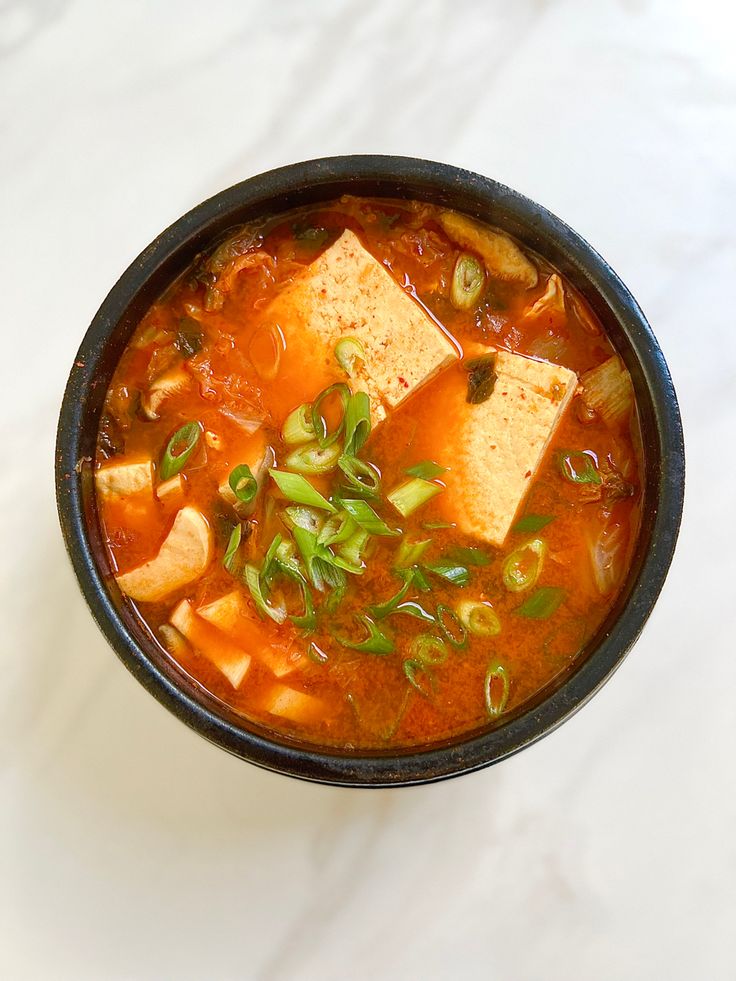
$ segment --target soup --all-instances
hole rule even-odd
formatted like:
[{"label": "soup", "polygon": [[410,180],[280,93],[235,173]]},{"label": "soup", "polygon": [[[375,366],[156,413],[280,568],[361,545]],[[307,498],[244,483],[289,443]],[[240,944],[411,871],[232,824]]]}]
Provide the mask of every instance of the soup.
[{"label": "soup", "polygon": [[250,721],[299,741],[351,750],[418,747],[501,722],[573,663],[605,618],[627,573],[640,518],[640,441],[631,380],[597,319],[578,293],[548,263],[494,228],[427,203],[346,197],[334,202],[273,216],[238,229],[199,257],[148,311],[124,351],[107,394],[98,436],[95,482],[100,523],[123,603],[133,603],[166,653],[198,684]]}]

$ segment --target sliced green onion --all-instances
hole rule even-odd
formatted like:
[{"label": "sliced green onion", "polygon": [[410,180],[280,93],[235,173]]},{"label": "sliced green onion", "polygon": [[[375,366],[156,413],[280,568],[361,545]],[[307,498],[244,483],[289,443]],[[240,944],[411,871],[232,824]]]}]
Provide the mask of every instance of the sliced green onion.
[{"label": "sliced green onion", "polygon": [[258,490],[258,484],[248,465],[242,464],[235,467],[230,474],[228,483],[232,491],[240,502],[244,503],[250,503],[256,495]]},{"label": "sliced green onion", "polygon": [[294,578],[301,590],[303,605],[303,613],[299,615],[290,615],[289,618],[296,627],[302,630],[304,634],[312,633],[316,628],[317,620],[312,595],[308,584],[299,576]]},{"label": "sliced green onion", "polygon": [[441,475],[447,471],[447,468],[429,460],[424,460],[417,464],[404,470],[407,475],[424,479],[430,480]]},{"label": "sliced green onion", "polygon": [[476,635],[489,637],[498,635],[501,630],[501,624],[498,616],[489,604],[472,600],[465,600],[457,604],[456,612],[460,620],[469,632]]},{"label": "sliced green onion", "polygon": [[416,477],[401,484],[388,494],[387,498],[396,509],[403,517],[407,517],[438,494],[444,489],[441,485],[427,481],[422,478]]},{"label": "sliced green onion", "polygon": [[363,552],[370,539],[369,533],[358,526],[352,535],[345,541],[337,545],[337,554],[334,558],[335,565],[353,574],[362,574],[365,567],[363,560]]},{"label": "sliced green onion", "polygon": [[[347,408],[351,397],[350,390],[346,384],[341,381],[330,386],[321,392],[313,403],[311,409],[311,422],[320,447],[325,448],[335,443],[339,438],[345,426]],[[321,412],[322,403],[332,395],[337,395],[340,399],[342,410],[340,420],[335,430],[329,434],[327,423]]]},{"label": "sliced green onion", "polygon": [[414,659],[406,659],[403,663],[403,668],[406,678],[419,694],[426,698],[430,698],[434,691],[434,680],[428,668],[421,661]]},{"label": "sliced green onion", "polygon": [[467,631],[464,625],[452,608],[443,604],[438,604],[436,612],[436,620],[444,636],[451,645],[459,649],[464,648],[467,644]]},{"label": "sliced green onion", "polygon": [[371,465],[354,456],[342,455],[338,461],[338,465],[352,487],[358,489],[362,496],[380,499],[381,480],[377,470]]},{"label": "sliced green onion", "polygon": [[294,539],[307,569],[309,579],[317,590],[324,591],[325,587],[338,588],[346,585],[346,578],[344,570],[336,564],[335,556],[325,547],[318,544],[316,535],[296,526],[293,530]]},{"label": "sliced green onion", "polygon": [[398,570],[396,574],[404,574],[407,572],[411,572],[415,587],[421,592],[431,592],[432,587],[421,567],[416,566],[409,570]]},{"label": "sliced green onion", "polygon": [[315,439],[315,433],[311,419],[311,404],[305,403],[293,410],[287,417],[282,426],[281,434],[284,441],[287,445],[300,445]]},{"label": "sliced green onion", "polygon": [[476,305],[482,292],[485,281],[485,270],[482,264],[472,255],[468,253],[461,253],[456,262],[451,283],[450,298],[454,307],[459,310],[470,310]]},{"label": "sliced green onion", "polygon": [[274,537],[265,554],[261,572],[261,581],[269,585],[277,570],[277,552],[283,540],[281,534],[277,533]]},{"label": "sliced green onion", "polygon": [[296,550],[295,544],[290,540],[282,540],[276,549],[275,558],[278,565],[282,572],[294,578],[297,576],[303,576],[303,573]]},{"label": "sliced green onion", "polygon": [[572,483],[601,485],[601,477],[598,472],[596,464],[590,453],[582,451],[573,451],[568,450],[558,452],[558,464],[563,477]]},{"label": "sliced green onion", "polygon": [[485,566],[491,563],[492,559],[486,552],[478,548],[472,547],[464,547],[456,546],[447,551],[447,558],[454,562],[465,565],[480,566]]},{"label": "sliced green onion", "polygon": [[535,585],[541,573],[546,552],[546,545],[542,539],[532,539],[509,555],[503,566],[502,576],[504,584],[509,591],[518,592],[526,590]]},{"label": "sliced green onion", "polygon": [[350,376],[353,374],[354,365],[356,360],[365,361],[365,351],[362,344],[355,337],[344,337],[336,344],[334,352],[336,360],[342,369]]},{"label": "sliced green onion", "polygon": [[343,647],[361,652],[375,654],[383,656],[391,653],[395,650],[393,641],[367,614],[355,614],[354,619],[364,626],[368,633],[367,637],[359,642],[353,642],[341,637],[335,638]]},{"label": "sliced green onion", "polygon": [[163,455],[160,466],[160,476],[163,481],[167,480],[179,473],[184,467],[194,452],[199,442],[202,430],[199,422],[189,422],[176,431],[169,441]]},{"label": "sliced green onion", "polygon": [[455,527],[455,523],[440,521],[427,521],[421,523],[421,527],[427,530],[438,530],[454,528]]},{"label": "sliced green onion", "polygon": [[318,577],[328,586],[332,589],[337,588],[341,588],[347,584],[347,579],[344,568],[339,562],[338,558],[334,556],[327,550],[325,555],[319,554],[314,558],[314,564]]},{"label": "sliced green onion", "polygon": [[341,449],[337,443],[321,448],[318,443],[314,442],[300,447],[289,454],[285,461],[285,465],[292,471],[309,474],[322,474],[327,473],[335,469],[341,454]]},{"label": "sliced green onion", "polygon": [[421,606],[418,602],[410,600],[399,603],[392,612],[393,615],[400,614],[404,614],[427,623],[436,624],[435,617]]},{"label": "sliced green onion", "polygon": [[320,494],[302,475],[271,469],[269,473],[283,495],[288,499],[296,503],[329,511],[335,512],[335,507]]},{"label": "sliced green onion", "polygon": [[464,366],[468,373],[468,379],[466,397],[466,402],[470,404],[479,404],[485,402],[491,395],[495,386],[496,377],[495,370],[495,355],[487,355],[465,362]]},{"label": "sliced green onion", "polygon": [[469,583],[471,577],[468,568],[459,564],[437,563],[435,564],[427,564],[423,567],[428,571],[444,579],[453,585],[464,587]]},{"label": "sliced green onion", "polygon": [[447,645],[443,639],[431,634],[421,634],[414,638],[411,644],[411,648],[412,658],[421,662],[422,664],[430,666],[436,666],[446,662],[449,653]]},{"label": "sliced green onion", "polygon": [[539,531],[555,519],[553,515],[547,515],[527,514],[520,519],[514,526],[512,530],[514,534],[529,533],[535,533]]},{"label": "sliced green onion", "polygon": [[368,395],[363,391],[359,391],[350,396],[345,414],[345,447],[344,451],[346,455],[356,455],[366,442],[371,431],[370,402]]},{"label": "sliced green onion", "polygon": [[432,543],[432,539],[417,541],[404,538],[401,543],[397,551],[394,563],[394,568],[404,568],[412,566],[419,562]]},{"label": "sliced green onion", "polygon": [[342,508],[369,534],[381,536],[394,536],[400,533],[390,528],[386,524],[366,501],[359,499],[341,499]]},{"label": "sliced green onion", "polygon": [[323,665],[328,663],[329,659],[327,654],[319,648],[317,644],[312,640],[307,649],[307,657],[316,664]]},{"label": "sliced green onion", "polygon": [[223,566],[231,575],[238,575],[238,554],[242,537],[242,526],[238,523],[233,528],[230,536],[223,560]]},{"label": "sliced green onion", "polygon": [[274,606],[268,603],[263,593],[259,571],[253,564],[247,564],[244,568],[244,578],[256,606],[258,612],[263,616],[267,616],[279,624],[283,623],[286,618],[286,612],[283,608]]},{"label": "sliced green onion", "polygon": [[519,615],[529,619],[546,619],[554,614],[565,598],[566,594],[564,589],[557,587],[539,587],[515,612]]},{"label": "sliced green onion", "polygon": [[344,585],[333,588],[326,598],[322,601],[322,608],[328,613],[332,614],[336,612],[345,596],[347,592],[347,581]]},{"label": "sliced green onion", "polygon": [[405,598],[412,584],[412,577],[407,577],[403,586],[391,597],[383,603],[369,606],[369,610],[376,619],[382,619],[390,615]]},{"label": "sliced green onion", "polygon": [[356,523],[347,512],[341,511],[336,514],[329,516],[318,533],[318,544],[329,546],[336,545],[346,541],[354,534],[358,527]]},{"label": "sliced green onion", "polygon": [[506,669],[498,660],[494,659],[490,663],[485,676],[484,685],[484,697],[487,713],[491,718],[495,718],[503,712],[507,704],[510,690],[510,680]]},{"label": "sliced green onion", "polygon": [[283,518],[288,527],[293,529],[297,527],[301,528],[315,535],[319,533],[323,526],[325,520],[324,516],[321,512],[314,509],[303,506],[292,506],[286,508],[283,514]]}]

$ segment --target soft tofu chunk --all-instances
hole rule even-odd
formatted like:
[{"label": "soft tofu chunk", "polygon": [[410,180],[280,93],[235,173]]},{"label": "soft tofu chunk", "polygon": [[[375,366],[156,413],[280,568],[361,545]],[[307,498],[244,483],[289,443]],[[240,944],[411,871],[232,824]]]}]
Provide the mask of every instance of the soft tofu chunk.
[{"label": "soft tofu chunk", "polygon": [[184,484],[182,474],[178,474],[173,477],[157,485],[155,493],[158,500],[168,504],[179,500],[183,497],[184,491]]},{"label": "soft tofu chunk", "polygon": [[213,663],[230,682],[234,688],[238,688],[242,683],[251,665],[251,657],[249,653],[195,613],[189,601],[184,599],[175,607],[170,617],[170,622],[191,645],[194,649]]},{"label": "soft tofu chunk", "polygon": [[374,424],[385,418],[386,409],[393,409],[459,356],[449,339],[418,303],[392,277],[386,268],[365,249],[352,231],[346,230],[339,239],[308,267],[291,285],[286,287],[268,309],[268,319],[278,323],[286,338],[287,352],[297,343],[303,353],[304,371],[311,371],[311,361],[325,360],[334,364],[334,347],[343,336],[358,339],[365,352],[365,361],[357,364],[351,383],[353,389],[364,389],[371,398]]},{"label": "soft tofu chunk", "polygon": [[140,494],[151,495],[153,488],[153,474],[152,461],[148,459],[134,462],[109,464],[95,471],[95,478],[97,493],[106,500],[119,500]]},{"label": "soft tofu chunk", "polygon": [[452,518],[462,530],[496,546],[502,546],[531,485],[548,446],[576,389],[578,377],[567,368],[499,350],[495,360],[496,383],[490,398],[479,404],[469,404],[464,401],[446,410],[457,414],[459,421],[454,431],[454,453],[457,463],[443,478],[448,485],[443,506],[452,511]]},{"label": "soft tofu chunk", "polygon": [[117,576],[117,581],[122,591],[135,600],[150,602],[161,600],[178,589],[194,581],[202,575],[211,560],[213,548],[211,529],[202,514],[194,507],[186,506],[177,513],[172,527],[156,557],[128,572]]},{"label": "soft tofu chunk", "polygon": [[284,685],[279,684],[273,686],[262,705],[266,712],[297,723],[303,723],[315,720],[324,713],[324,706],[322,701],[312,696]]}]

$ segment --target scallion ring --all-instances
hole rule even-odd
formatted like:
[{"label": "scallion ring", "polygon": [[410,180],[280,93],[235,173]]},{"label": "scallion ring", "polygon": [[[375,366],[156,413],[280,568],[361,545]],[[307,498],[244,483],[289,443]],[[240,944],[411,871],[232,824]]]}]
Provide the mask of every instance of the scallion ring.
[{"label": "scallion ring", "polygon": [[454,647],[460,649],[464,648],[467,644],[467,631],[465,626],[452,608],[443,604],[438,604],[436,612],[436,619],[441,631],[449,643]]},{"label": "scallion ring", "polygon": [[235,467],[230,474],[228,483],[232,491],[240,502],[245,503],[250,503],[254,498],[258,491],[258,484],[248,465],[242,464]]},{"label": "scallion ring", "polygon": [[162,457],[160,468],[161,479],[165,481],[173,477],[183,469],[198,445],[202,431],[200,424],[196,422],[189,422],[176,431],[169,441]]},{"label": "scallion ring", "polygon": [[498,717],[504,710],[508,702],[510,687],[510,680],[506,669],[498,660],[494,659],[490,663],[485,676],[484,685],[484,697],[487,713],[492,718]]},{"label": "scallion ring", "polygon": [[338,363],[348,376],[352,376],[356,360],[365,361],[365,351],[362,344],[355,337],[344,337],[336,344],[334,353]]},{"label": "scallion ring", "polygon": [[[345,417],[351,395],[350,389],[345,383],[337,382],[323,390],[314,401],[311,408],[311,422],[320,447],[325,448],[335,443],[341,435],[345,427]],[[341,413],[340,420],[337,426],[332,432],[328,432],[328,424],[321,411],[323,403],[333,395],[338,396],[341,404]]]},{"label": "scallion ring", "polygon": [[337,442],[322,448],[317,442],[313,442],[292,451],[285,460],[285,466],[296,472],[307,474],[323,474],[334,470],[341,455],[341,449]]}]

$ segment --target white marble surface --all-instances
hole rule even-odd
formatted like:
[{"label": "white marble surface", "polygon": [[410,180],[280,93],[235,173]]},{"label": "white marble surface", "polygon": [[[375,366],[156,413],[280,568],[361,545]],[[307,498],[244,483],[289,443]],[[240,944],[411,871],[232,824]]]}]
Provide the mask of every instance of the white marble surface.
[{"label": "white marble surface", "polygon": [[[732,3],[693,2],[296,2],[125,3],[7,0],[0,4],[0,204],[2,464],[0,471],[0,977],[11,979],[222,979],[591,981],[736,977],[736,781],[736,617],[734,556],[736,384],[736,68]],[[306,785],[257,770],[208,745],[159,707],[115,660],[84,607],[60,541],[52,493],[52,449],[58,404],[77,344],[107,289],[136,253],[171,220],[214,191],[272,166],[325,154],[360,151],[394,152],[445,160],[499,178],[544,203],[578,229],[611,261],[643,305],[668,357],[682,402],[689,456],[688,499],[678,554],[660,603],[635,651],[612,682],[573,720],[544,742],[499,766],[463,779],[414,790],[358,792]]]}]

